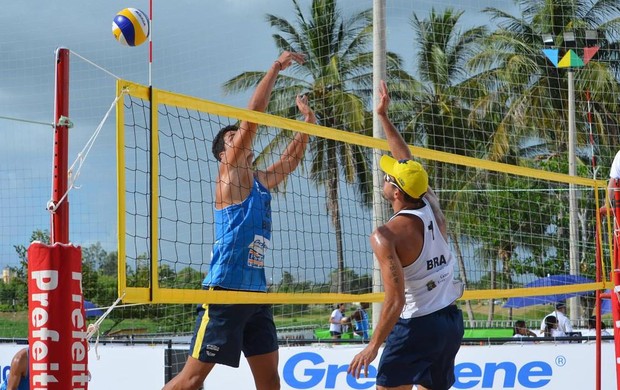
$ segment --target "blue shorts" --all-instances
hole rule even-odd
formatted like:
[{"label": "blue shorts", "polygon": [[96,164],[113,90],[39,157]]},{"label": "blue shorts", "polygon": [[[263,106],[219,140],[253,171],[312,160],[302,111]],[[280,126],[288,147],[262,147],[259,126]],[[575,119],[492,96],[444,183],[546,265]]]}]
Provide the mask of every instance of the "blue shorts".
[{"label": "blue shorts", "polygon": [[425,316],[408,319],[399,319],[386,341],[386,344],[379,363],[376,383],[381,386],[390,387],[412,384],[417,384],[435,390],[447,390],[455,383],[454,369],[455,357],[460,347],[464,332],[463,318],[461,310],[455,305],[451,305]]},{"label": "blue shorts", "polygon": [[195,330],[190,347],[190,355],[199,360],[206,363],[217,363],[239,368],[240,355],[241,351],[247,357],[269,353],[278,350],[277,335],[272,312],[271,305],[255,304],[206,304],[198,306],[198,313]]}]

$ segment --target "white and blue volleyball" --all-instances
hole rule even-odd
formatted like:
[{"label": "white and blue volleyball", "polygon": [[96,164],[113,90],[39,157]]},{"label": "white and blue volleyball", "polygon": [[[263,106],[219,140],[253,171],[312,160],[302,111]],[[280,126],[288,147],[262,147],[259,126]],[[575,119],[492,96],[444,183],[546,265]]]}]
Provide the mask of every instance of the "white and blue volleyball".
[{"label": "white and blue volleyball", "polygon": [[117,13],[113,21],[112,30],[115,39],[124,45],[133,46],[137,46],[142,44],[148,39],[150,27],[147,15],[141,10],[133,8],[126,8]]}]

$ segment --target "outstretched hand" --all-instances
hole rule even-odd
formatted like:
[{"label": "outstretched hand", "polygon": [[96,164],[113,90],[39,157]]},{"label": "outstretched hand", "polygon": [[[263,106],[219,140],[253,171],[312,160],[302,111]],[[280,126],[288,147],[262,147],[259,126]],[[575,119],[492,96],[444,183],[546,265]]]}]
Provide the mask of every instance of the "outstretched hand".
[{"label": "outstretched hand", "polygon": [[316,119],[315,115],[313,111],[308,104],[308,99],[307,95],[298,95],[296,98],[296,103],[298,108],[302,115],[304,115],[306,121],[308,122],[315,123]]},{"label": "outstretched hand", "polygon": [[389,93],[386,82],[382,79],[379,90],[379,101],[376,108],[377,115],[387,115],[388,108],[390,103],[390,98]]},{"label": "outstretched hand", "polygon": [[285,50],[275,62],[278,63],[281,71],[289,67],[292,63],[294,61],[302,65],[305,61],[305,56],[304,54],[286,51]]}]

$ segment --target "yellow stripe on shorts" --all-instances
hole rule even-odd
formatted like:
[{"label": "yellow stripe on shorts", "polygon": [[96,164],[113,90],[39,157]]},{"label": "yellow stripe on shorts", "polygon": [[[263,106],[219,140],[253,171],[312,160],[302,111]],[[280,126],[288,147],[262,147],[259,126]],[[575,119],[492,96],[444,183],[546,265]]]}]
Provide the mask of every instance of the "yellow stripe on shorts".
[{"label": "yellow stripe on shorts", "polygon": [[191,355],[194,359],[199,359],[199,356],[203,341],[207,325],[209,321],[208,308],[208,304],[203,304],[202,306],[205,311],[202,318],[199,328],[196,335],[196,339],[194,345]]}]

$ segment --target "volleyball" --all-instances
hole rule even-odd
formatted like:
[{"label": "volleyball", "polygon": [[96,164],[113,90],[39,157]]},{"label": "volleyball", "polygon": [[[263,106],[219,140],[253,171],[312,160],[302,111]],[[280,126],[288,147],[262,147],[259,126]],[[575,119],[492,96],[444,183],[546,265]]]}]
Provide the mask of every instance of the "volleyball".
[{"label": "volleyball", "polygon": [[136,46],[140,45],[146,41],[149,35],[150,29],[148,16],[143,11],[133,8],[125,8],[117,13],[113,21],[112,32],[116,40],[120,42],[121,44],[131,46]]}]

